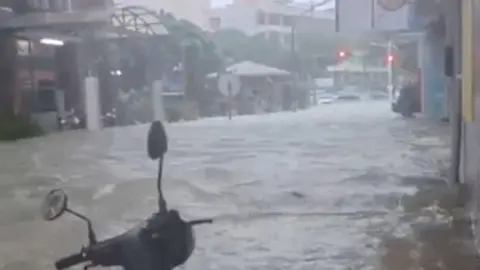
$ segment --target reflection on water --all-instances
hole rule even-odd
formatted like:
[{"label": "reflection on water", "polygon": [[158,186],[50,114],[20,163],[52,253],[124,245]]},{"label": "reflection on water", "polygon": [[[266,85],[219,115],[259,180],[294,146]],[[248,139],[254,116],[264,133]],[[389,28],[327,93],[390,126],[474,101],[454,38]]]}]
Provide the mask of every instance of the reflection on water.
[{"label": "reflection on water", "polygon": [[403,182],[408,185],[416,183],[419,190],[415,195],[407,195],[403,198],[402,203],[405,213],[398,225],[399,228],[406,224],[409,228],[409,232],[399,236],[395,232],[383,238],[379,249],[381,270],[441,270],[467,270],[480,269],[480,259],[475,250],[472,238],[470,223],[467,210],[468,194],[466,186],[456,188],[449,187],[445,182],[432,179],[407,179]]}]

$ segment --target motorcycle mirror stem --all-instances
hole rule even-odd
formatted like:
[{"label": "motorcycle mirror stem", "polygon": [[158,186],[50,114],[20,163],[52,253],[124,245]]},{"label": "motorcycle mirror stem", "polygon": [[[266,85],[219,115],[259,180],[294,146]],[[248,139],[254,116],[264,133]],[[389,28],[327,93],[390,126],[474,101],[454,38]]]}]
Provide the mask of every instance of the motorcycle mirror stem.
[{"label": "motorcycle mirror stem", "polygon": [[96,234],[95,234],[91,220],[85,216],[68,208],[64,210],[65,211],[83,220],[87,223],[88,236],[89,244],[90,245],[96,244],[97,242]]},{"label": "motorcycle mirror stem", "polygon": [[147,142],[147,153],[149,157],[153,160],[158,160],[158,167],[157,184],[159,209],[160,213],[167,213],[167,205],[163,195],[162,186],[163,162],[164,156],[168,149],[168,141],[164,126],[161,121],[154,121],[151,125],[148,133]]}]

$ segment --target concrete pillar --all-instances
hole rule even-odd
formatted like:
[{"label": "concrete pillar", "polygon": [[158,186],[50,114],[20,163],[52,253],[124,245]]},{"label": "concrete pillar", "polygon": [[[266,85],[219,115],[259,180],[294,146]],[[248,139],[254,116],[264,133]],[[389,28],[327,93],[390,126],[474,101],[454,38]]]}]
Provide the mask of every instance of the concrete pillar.
[{"label": "concrete pillar", "polygon": [[100,104],[99,87],[99,83],[97,77],[89,76],[84,79],[84,94],[85,114],[86,126],[87,130],[92,131],[96,131],[102,129],[101,115]]},{"label": "concrete pillar", "polygon": [[425,91],[424,84],[424,73],[423,60],[424,48],[423,50],[424,44],[424,35],[422,35],[417,41],[417,66],[419,69],[420,88],[420,104],[421,108],[420,109],[421,113],[424,113],[424,99],[425,101],[424,95]]},{"label": "concrete pillar", "polygon": [[66,113],[65,102],[65,90],[56,90],[55,93],[55,100],[57,105],[57,109],[61,117],[64,117]]},{"label": "concrete pillar", "polygon": [[153,113],[153,120],[165,121],[166,120],[165,115],[165,111],[163,99],[163,83],[161,80],[157,80],[153,82],[152,89],[152,99]]},{"label": "concrete pillar", "polygon": [[461,73],[461,29],[461,1],[450,0],[448,1],[444,1],[444,9],[446,17],[446,40],[445,45],[453,47],[453,69],[454,73],[452,77],[447,78],[447,98],[449,103],[448,107],[449,121],[451,129],[451,165],[449,178],[452,183],[457,183],[462,179],[463,173],[461,161],[462,136],[461,99],[461,92],[460,81],[457,76],[457,75]]},{"label": "concrete pillar", "polygon": [[434,120],[439,120],[445,116],[446,82],[443,71],[444,61],[444,56],[443,43],[435,37],[425,38],[423,44],[423,55],[422,60],[424,95],[423,94],[424,114],[427,118]]}]

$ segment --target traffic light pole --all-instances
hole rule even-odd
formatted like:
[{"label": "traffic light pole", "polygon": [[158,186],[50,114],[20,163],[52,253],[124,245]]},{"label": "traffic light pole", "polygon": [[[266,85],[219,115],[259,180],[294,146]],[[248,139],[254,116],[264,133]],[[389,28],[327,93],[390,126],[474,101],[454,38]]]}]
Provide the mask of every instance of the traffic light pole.
[{"label": "traffic light pole", "polygon": [[392,57],[393,49],[393,43],[391,39],[388,41],[387,48],[387,58],[388,56],[387,62],[388,82],[387,88],[388,92],[389,98],[390,103],[392,103],[394,99],[394,93],[393,74],[393,61],[390,60],[391,55]]},{"label": "traffic light pole", "polygon": [[370,3],[370,14],[371,12],[370,20],[370,24],[371,30],[375,30],[375,0],[371,0]]}]

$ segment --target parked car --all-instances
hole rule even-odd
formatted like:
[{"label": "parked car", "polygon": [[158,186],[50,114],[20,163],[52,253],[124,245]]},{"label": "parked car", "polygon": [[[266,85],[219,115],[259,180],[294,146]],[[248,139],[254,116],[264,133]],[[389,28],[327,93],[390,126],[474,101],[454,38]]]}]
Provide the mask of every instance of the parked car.
[{"label": "parked car", "polygon": [[338,99],[338,95],[330,93],[323,93],[319,95],[317,95],[318,104],[330,104],[337,100]]},{"label": "parked car", "polygon": [[314,95],[311,96],[312,100],[312,103],[314,103],[314,99],[316,98],[317,102],[315,103],[320,104],[329,104],[335,101],[338,97],[338,95],[334,93],[332,93],[324,89],[319,89],[321,88],[314,90],[315,91]]},{"label": "parked car", "polygon": [[364,92],[365,91],[356,86],[347,86],[340,91],[339,90],[338,96],[338,100],[346,100],[350,101],[355,100],[360,100],[362,97],[362,92]]},{"label": "parked car", "polygon": [[375,90],[369,93],[369,98],[373,99],[374,100],[388,100],[389,97],[387,92],[379,90]]}]

